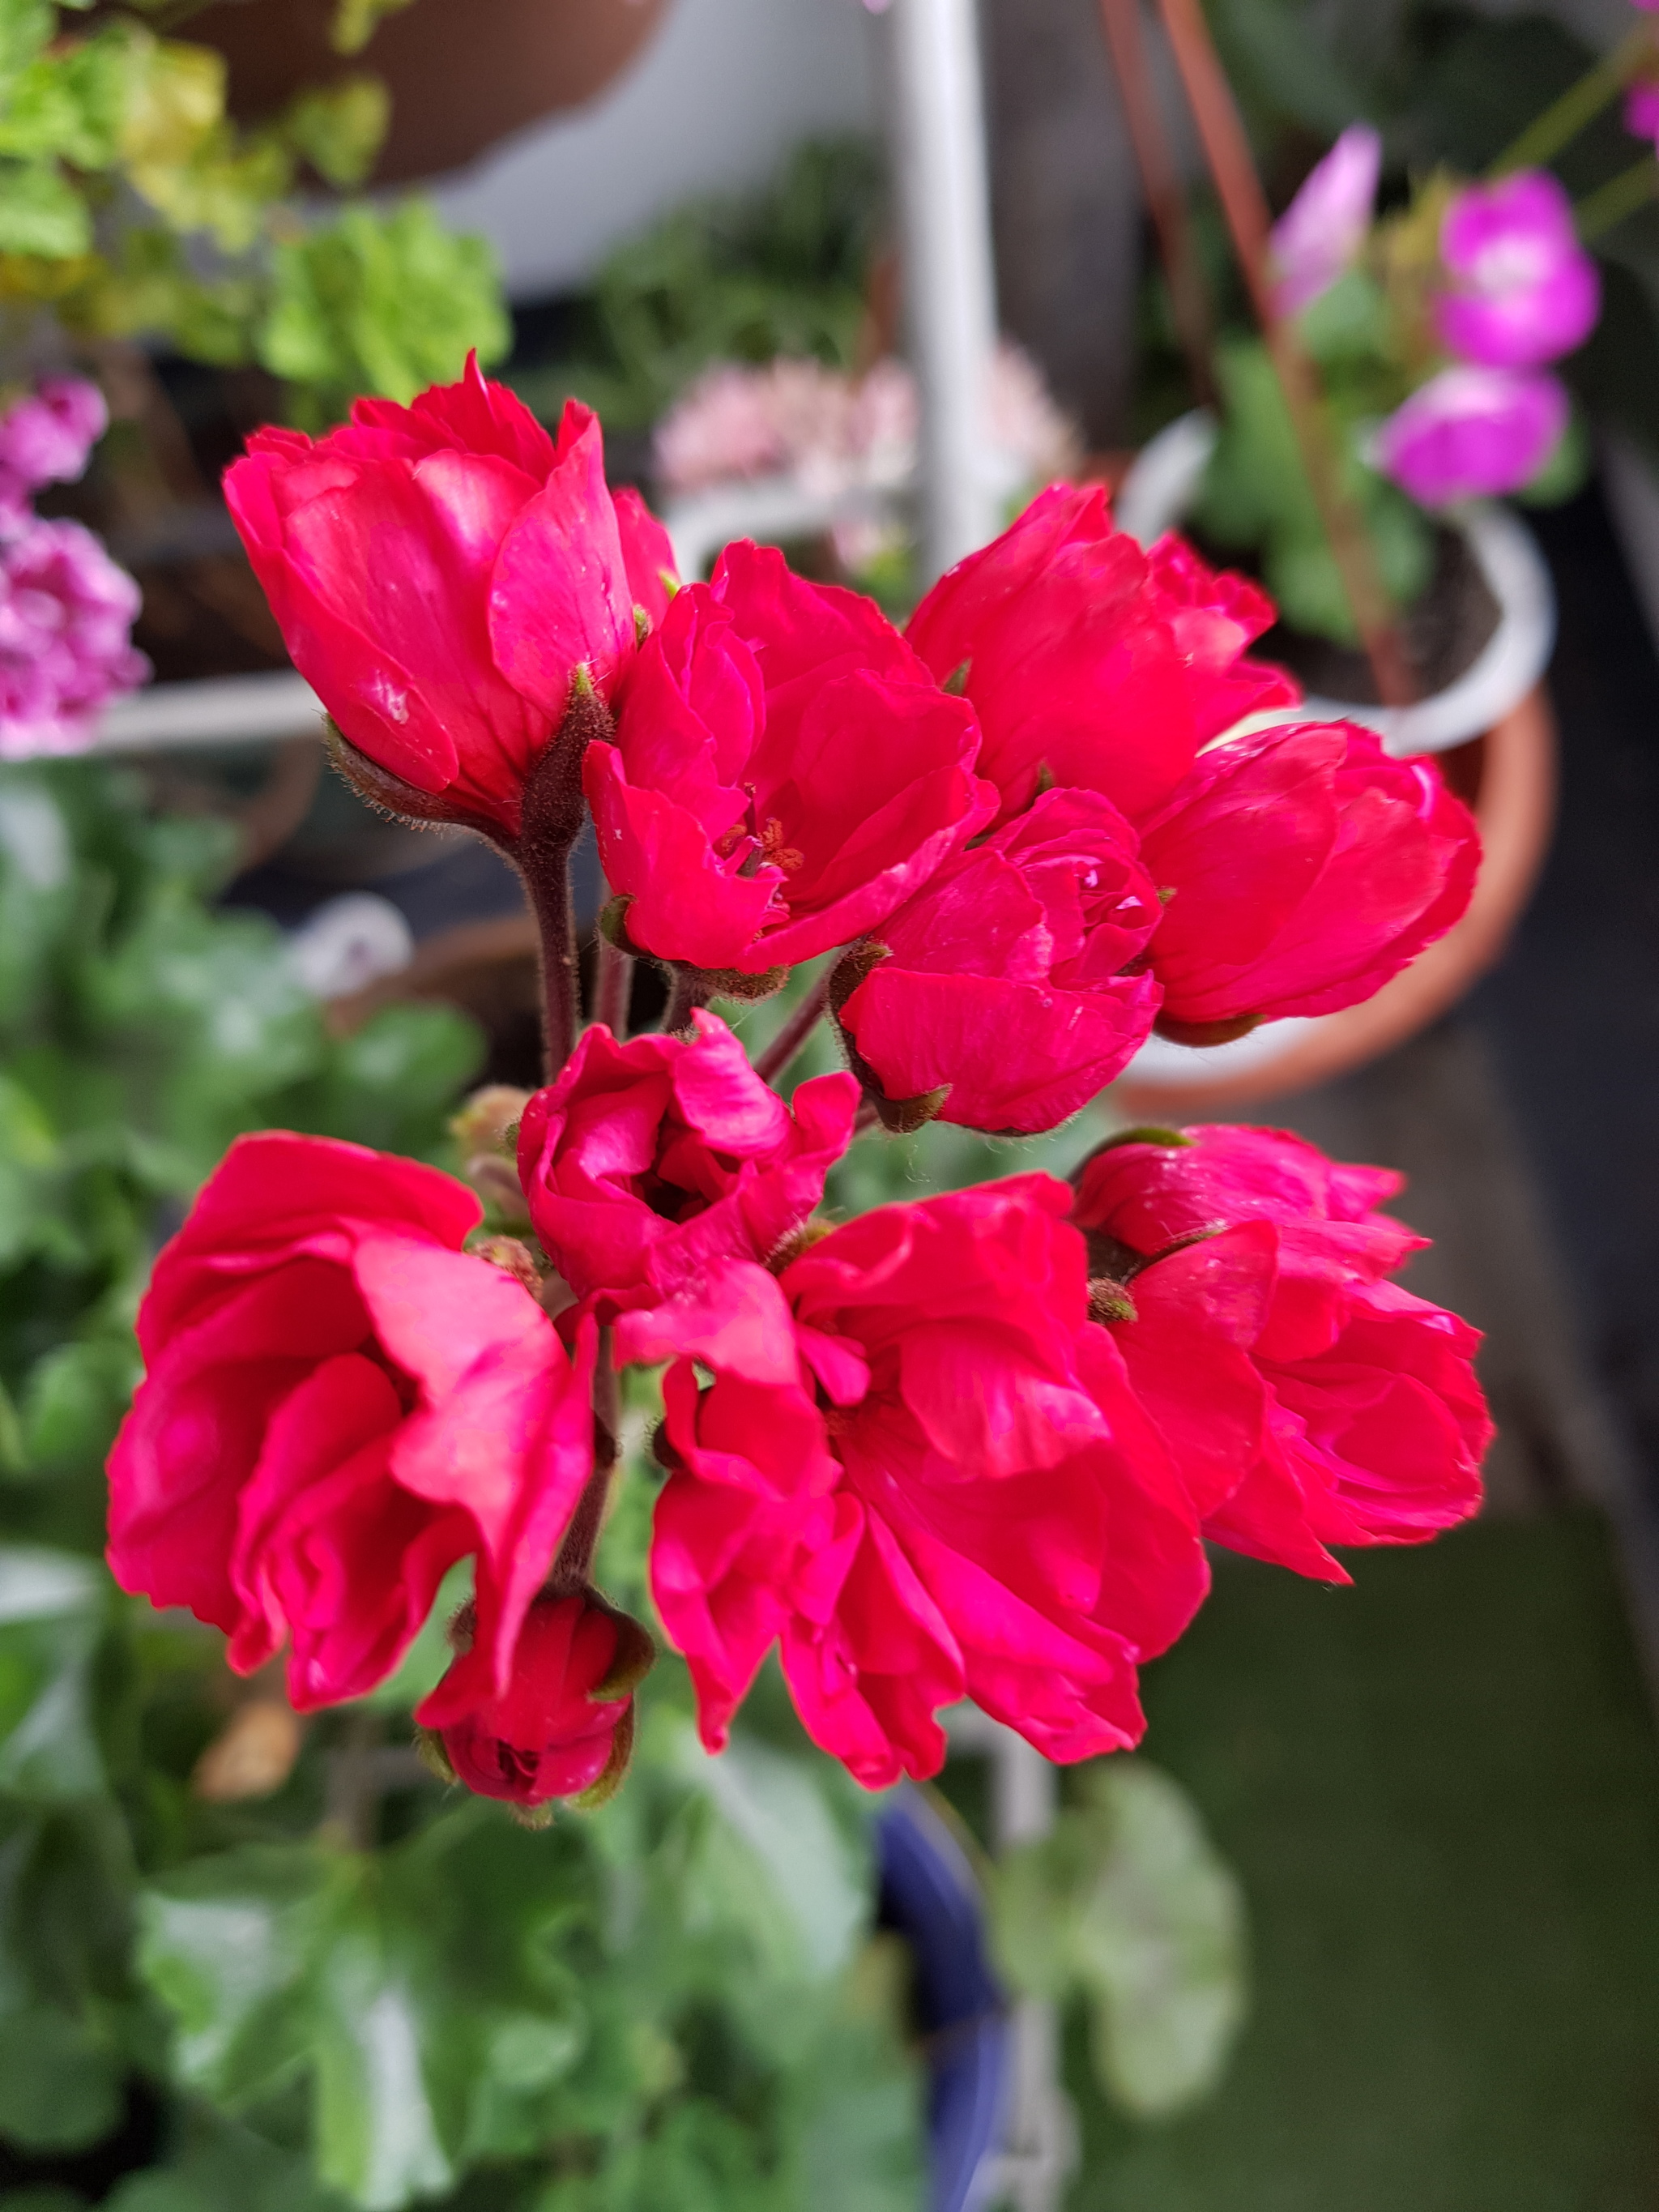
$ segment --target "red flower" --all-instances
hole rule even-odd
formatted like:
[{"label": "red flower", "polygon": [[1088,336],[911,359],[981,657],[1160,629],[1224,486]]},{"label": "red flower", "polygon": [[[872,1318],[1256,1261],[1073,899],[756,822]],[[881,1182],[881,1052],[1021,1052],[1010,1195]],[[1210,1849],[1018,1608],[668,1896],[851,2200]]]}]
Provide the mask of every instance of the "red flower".
[{"label": "red flower", "polygon": [[906,632],[913,646],[939,681],[959,680],[978,712],[985,739],[979,768],[1002,792],[1001,820],[1023,811],[1047,784],[1097,790],[1135,819],[1164,802],[1191,764],[1200,744],[1249,710],[1298,696],[1282,673],[1237,660],[1243,646],[1273,620],[1271,603],[1239,578],[1212,575],[1186,547],[1165,538],[1149,558],[1127,534],[1113,530],[1103,490],[1055,485],[1042,493],[1002,536],[949,571],[921,603]]},{"label": "red flower", "polygon": [[1135,860],[1135,834],[1111,803],[1088,791],[1052,790],[980,846],[948,861],[921,892],[876,931],[872,951],[852,955],[844,974],[864,976],[840,1008],[839,1022],[885,1099],[906,1102],[943,1087],[938,1118],[984,1130],[1027,1133],[1049,1129],[1085,1104],[1118,1073],[1148,1034],[1162,994],[1151,975],[1121,972],[1144,948],[1161,915],[1155,886]]},{"label": "red flower", "polygon": [[459,1249],[481,1212],[470,1191],[432,1169],[349,1144],[272,1132],[239,1139],[204,1189],[183,1229],[161,1252],[137,1322],[148,1371],[111,1456],[110,1566],[120,1585],[165,1606],[184,1606],[229,1635],[232,1667],[251,1673],[290,1640],[289,1696],[301,1710],[362,1695],[386,1674],[428,1616],[442,1576],[467,1553],[477,1553],[477,1636],[421,1717],[442,1722],[507,1688],[518,1630],[592,1468],[591,1334],[568,1360],[550,1323],[516,1279]]},{"label": "red flower", "polygon": [[[781,1635],[784,1671],[808,1732],[870,1787],[938,1771],[945,1747],[937,1709],[969,1695],[1056,1759],[1078,1759],[1139,1739],[1136,1663],[1173,1641],[1201,1600],[1207,1577],[1195,1528],[1171,1465],[1125,1382],[1110,1337],[1087,1326],[1084,1244],[1065,1223],[1062,1187],[1037,1175],[865,1214],[820,1241],[777,1277],[736,1262],[701,1297],[624,1316],[617,1331],[622,1358],[678,1356],[666,1379],[664,1456],[673,1468],[658,1508],[653,1559],[653,1594],[697,1685],[704,1741],[715,1749],[767,1647]],[[715,1378],[700,1389],[695,1361]]]},{"label": "red flower", "polygon": [[225,496],[293,658],[351,744],[404,782],[516,832],[525,776],[562,719],[579,665],[606,700],[635,655],[635,605],[660,620],[672,557],[665,533],[630,493],[613,502],[605,483],[599,423],[587,410],[571,402],[555,441],[510,391],[483,378],[473,358],[461,383],[426,392],[407,409],[386,400],[359,400],[349,422],[315,443],[295,430],[261,429],[225,477]]},{"label": "red flower", "polygon": [[557,1596],[544,1593],[532,1604],[520,1632],[510,1681],[505,1690],[439,1732],[444,1757],[455,1778],[477,1794],[532,1807],[558,1797],[580,1796],[591,1804],[610,1795],[625,1771],[634,1736],[634,1689],[652,1661],[650,1639],[637,1625],[587,1591]]},{"label": "red flower", "polygon": [[1480,1462],[1492,1431],[1472,1364],[1479,1334],[1457,1318],[1383,1279],[1425,1241],[1372,1207],[1400,1188],[1400,1178],[1380,1170],[1337,1166],[1294,1135],[1219,1126],[1108,1145],[1080,1174],[1074,1218],[1090,1237],[1097,1311],[1109,1316],[1133,1387],[1175,1455],[1206,1535],[1239,1550],[1328,1579],[1348,1579],[1326,1546],[1421,1540],[1470,1516],[1480,1502]]},{"label": "red flower", "polygon": [[579,1298],[602,1296],[605,1319],[617,1310],[694,1288],[711,1268],[730,1257],[766,1261],[805,1222],[822,1197],[826,1171],[847,1148],[858,1101],[857,1085],[846,1074],[828,1075],[799,1085],[788,1108],[755,1073],[737,1039],[717,1017],[697,1012],[693,1040],[653,1033],[619,1045],[603,1025],[589,1028],[556,1081],[531,1099],[520,1124],[519,1164],[532,1223],[544,1249]]},{"label": "red flower", "polygon": [[1183,539],[1166,532],[1148,551],[1148,587],[1159,612],[1170,625],[1178,650],[1194,678],[1190,689],[1200,743],[1207,743],[1247,715],[1300,702],[1300,690],[1291,675],[1276,665],[1244,658],[1246,648],[1276,623],[1277,611],[1270,598],[1247,578],[1232,572],[1211,570]]},{"label": "red flower", "polygon": [[1364,1000],[1455,923],[1468,905],[1480,858],[1480,836],[1471,816],[1427,763],[1390,759],[1373,734],[1348,723],[1292,725],[1231,740],[1202,754],[1164,808],[1142,828],[1142,860],[1168,902],[1152,948],[1152,966],[1165,993],[1160,1026],[1171,1034],[1249,1024],[1261,1018],[1326,1013]]},{"label": "red flower", "polygon": [[629,896],[625,927],[633,943],[661,958],[706,969],[756,974],[804,960],[858,937],[884,920],[989,817],[996,794],[973,773],[979,734],[971,707],[944,694],[872,603],[848,592],[811,585],[790,574],[780,554],[741,542],[725,550],[710,586],[687,586],[644,649],[623,702],[615,744],[589,746],[585,773],[606,876],[614,891]]}]

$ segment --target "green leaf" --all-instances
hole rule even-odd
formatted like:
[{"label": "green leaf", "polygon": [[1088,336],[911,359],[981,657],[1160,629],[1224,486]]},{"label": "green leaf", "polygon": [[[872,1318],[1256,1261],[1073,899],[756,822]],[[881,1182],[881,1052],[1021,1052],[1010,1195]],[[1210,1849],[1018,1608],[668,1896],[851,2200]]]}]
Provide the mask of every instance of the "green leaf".
[{"label": "green leaf", "polygon": [[0,161],[0,251],[64,261],[88,252],[93,244],[90,212],[65,175],[52,160]]},{"label": "green leaf", "polygon": [[359,52],[368,45],[382,19],[410,4],[410,0],[338,0],[331,32],[331,42],[337,52],[349,56]]},{"label": "green leaf", "polygon": [[177,2022],[173,2065],[177,2077],[234,2112],[255,2104],[295,2078],[310,2084],[315,2167],[323,2180],[368,2208],[393,2207],[448,2185],[465,2159],[488,2152],[526,2154],[544,2140],[562,2079],[582,2051],[586,2032],[578,1983],[548,1952],[546,1936],[584,1892],[580,1858],[552,1838],[526,1836],[488,1809],[471,1806],[372,1861],[311,1847],[248,1849],[194,1863],[149,1887],[143,1902],[142,1972]]},{"label": "green leaf", "polygon": [[1389,339],[1388,301],[1380,286],[1363,270],[1351,268],[1298,317],[1297,327],[1304,346],[1315,360],[1324,366],[1372,360],[1383,351]]},{"label": "green leaf", "polygon": [[705,1827],[687,1902],[688,1911],[744,1925],[780,1979],[828,1983],[848,1966],[868,1920],[868,1894],[860,1859],[828,1806],[812,1765],[750,1740],[736,1738],[719,1757],[705,1753],[689,1724],[676,1729],[680,1768],[717,1810],[720,1822]]},{"label": "green leaf", "polygon": [[390,113],[389,95],[381,79],[356,74],[301,94],[286,112],[281,126],[289,144],[329,183],[343,189],[357,185],[369,175],[384,139]]},{"label": "green leaf", "polygon": [[122,2109],[122,2069],[114,2052],[93,2043],[68,2017],[54,2009],[40,2008],[0,2020],[0,2133],[30,2150],[73,2149],[98,2140],[116,2124]]},{"label": "green leaf", "polygon": [[17,78],[29,67],[52,37],[54,27],[54,11],[48,0],[0,0],[0,100],[10,98]]},{"label": "green leaf", "polygon": [[1172,1779],[1142,1760],[1117,1757],[1085,1771],[1082,1802],[1062,1811],[1050,1836],[1009,1852],[995,1868],[991,1898],[996,1950],[1010,1982],[1026,1993],[1059,2000],[1076,1990],[1090,2002],[1094,2065],[1104,2088],[1124,2108],[1141,2118],[1167,2117],[1208,2094],[1224,2069],[1245,2010],[1244,1916],[1237,1883],[1212,1849],[1187,1796]]},{"label": "green leaf", "polygon": [[362,204],[346,208],[333,223],[274,249],[270,309],[257,338],[258,358],[274,373],[311,390],[313,409],[342,410],[351,397],[370,392],[406,402],[424,386],[459,376],[471,348],[486,362],[504,355],[511,337],[493,254],[484,240],[449,233],[426,202],[411,198],[386,214]]},{"label": "green leaf", "polygon": [[100,1567],[69,1553],[14,1546],[0,1547],[0,1788],[16,1797],[52,1800],[74,1798],[100,1790],[104,1777],[91,1709],[91,1666],[102,1631],[106,1579]]}]

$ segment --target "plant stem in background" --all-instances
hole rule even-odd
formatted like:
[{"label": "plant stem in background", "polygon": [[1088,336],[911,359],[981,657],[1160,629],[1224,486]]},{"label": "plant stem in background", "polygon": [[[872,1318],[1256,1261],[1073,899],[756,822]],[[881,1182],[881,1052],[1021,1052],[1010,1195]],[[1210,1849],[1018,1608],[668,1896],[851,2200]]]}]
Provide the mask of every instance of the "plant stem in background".
[{"label": "plant stem in background", "polygon": [[1313,365],[1275,307],[1269,275],[1271,225],[1267,205],[1231,93],[1197,0],[1159,0],[1160,11],[1264,337],[1281,387],[1310,487],[1344,590],[1383,704],[1408,705],[1419,696],[1363,518],[1340,483],[1339,452]]},{"label": "plant stem in background", "polygon": [[1623,90],[1655,50],[1655,31],[1651,23],[1638,22],[1613,50],[1530,123],[1488,168],[1488,179],[1498,179],[1517,170],[1547,163]]},{"label": "plant stem in background", "polygon": [[1147,63],[1140,19],[1140,0],[1099,0],[1101,17],[1121,96],[1121,105],[1149,211],[1155,225],[1176,331],[1197,402],[1213,410],[1218,403],[1212,359],[1214,320],[1206,280],[1194,248],[1185,192]]},{"label": "plant stem in background", "polygon": [[596,979],[593,1011],[594,1022],[605,1024],[620,1042],[627,1037],[634,965],[633,957],[616,945],[602,929],[596,933]]},{"label": "plant stem in background", "polygon": [[1617,225],[1659,193],[1659,159],[1648,155],[1579,202],[1574,210],[1576,227],[1580,241],[1587,244]]},{"label": "plant stem in background", "polygon": [[771,1083],[786,1073],[823,1017],[827,1003],[831,969],[828,968],[755,1061],[756,1072],[763,1082]]}]

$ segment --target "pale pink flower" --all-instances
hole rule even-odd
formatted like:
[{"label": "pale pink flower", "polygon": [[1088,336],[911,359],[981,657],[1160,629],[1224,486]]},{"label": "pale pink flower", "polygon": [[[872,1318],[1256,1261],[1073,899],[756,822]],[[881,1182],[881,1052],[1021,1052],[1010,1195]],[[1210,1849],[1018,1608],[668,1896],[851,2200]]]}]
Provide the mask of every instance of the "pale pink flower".
[{"label": "pale pink flower", "polygon": [[1271,233],[1279,313],[1291,317],[1302,312],[1335,283],[1357,254],[1370,223],[1380,170],[1382,143],[1379,133],[1366,125],[1355,125],[1347,129],[1309,175]]}]

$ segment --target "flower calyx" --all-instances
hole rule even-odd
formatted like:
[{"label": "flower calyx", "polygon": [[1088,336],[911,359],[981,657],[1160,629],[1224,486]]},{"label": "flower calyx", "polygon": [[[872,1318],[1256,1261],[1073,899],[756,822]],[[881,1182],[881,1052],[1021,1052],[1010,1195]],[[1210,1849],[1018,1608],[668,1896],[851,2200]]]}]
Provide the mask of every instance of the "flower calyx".
[{"label": "flower calyx", "polygon": [[1171,1042],[1194,1048],[1213,1047],[1236,1042],[1255,1031],[1263,1018],[1258,1013],[1252,1012],[1215,1022],[1184,1022],[1166,1013],[1160,1013],[1153,1024],[1156,1034]]}]

